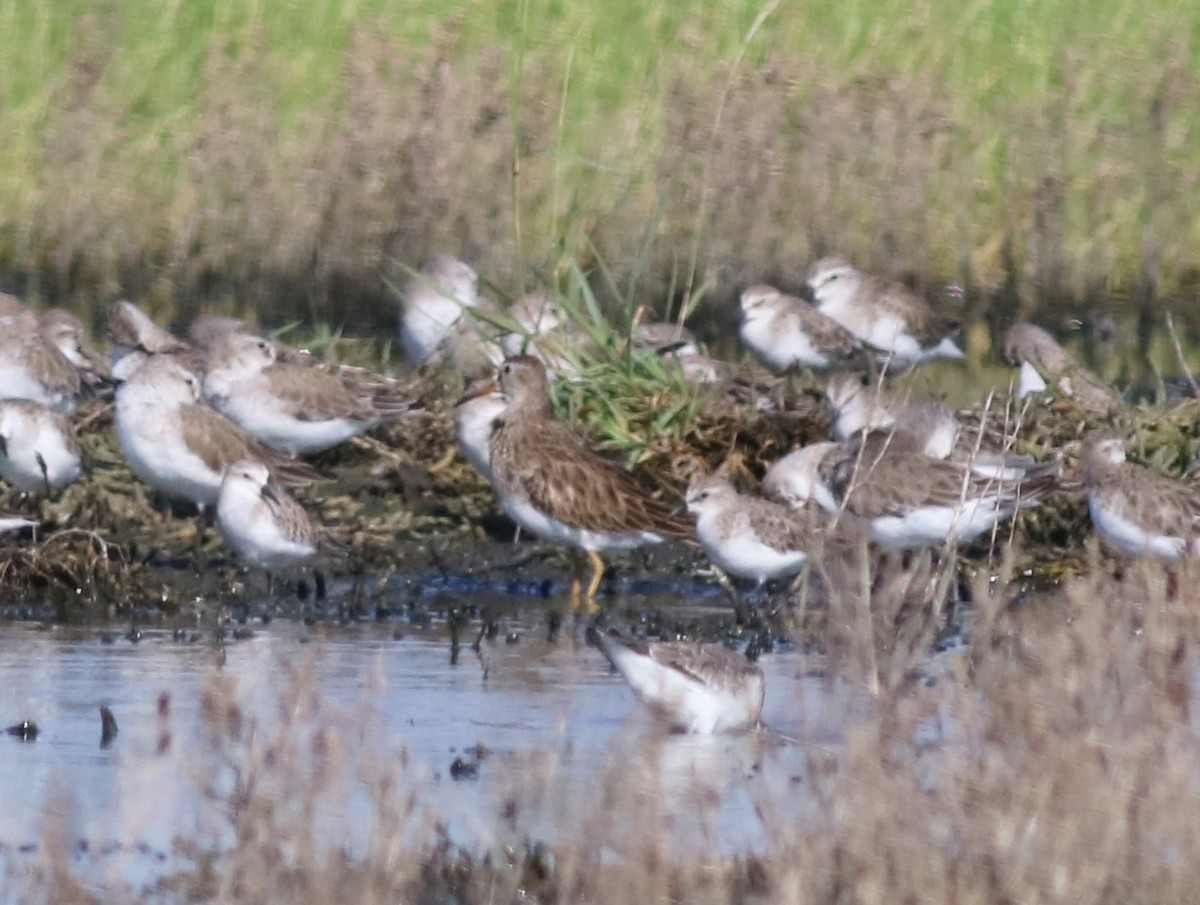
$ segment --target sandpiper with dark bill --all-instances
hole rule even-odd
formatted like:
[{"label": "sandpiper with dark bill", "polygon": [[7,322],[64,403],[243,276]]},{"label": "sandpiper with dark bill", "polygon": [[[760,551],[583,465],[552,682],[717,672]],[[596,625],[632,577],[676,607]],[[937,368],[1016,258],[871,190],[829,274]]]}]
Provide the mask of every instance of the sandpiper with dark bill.
[{"label": "sandpiper with dark bill", "polygon": [[596,628],[589,628],[588,636],[631,687],[636,697],[675,731],[696,734],[709,734],[749,730],[759,727],[765,695],[765,681],[761,668],[743,655],[716,644],[692,642],[642,642],[625,640]]},{"label": "sandpiper with dark bill", "polygon": [[958,322],[935,313],[926,301],[898,282],[862,273],[842,258],[828,257],[817,261],[811,268],[806,281],[806,290],[821,313],[836,321],[865,343],[886,357],[886,367],[890,370],[911,368],[920,363],[936,359],[963,359],[965,355],[954,341],[959,329]]},{"label": "sandpiper with dark bill", "polygon": [[763,486],[790,504],[803,504],[806,492],[830,513],[846,512],[869,523],[873,540],[885,548],[906,549],[969,543],[1022,509],[1035,506],[1058,485],[1057,466],[1047,467],[1045,472],[1011,481],[977,475],[968,465],[928,457],[914,444],[897,435],[873,432],[846,444],[821,444],[815,453],[791,454],[770,467]]},{"label": "sandpiper with dark bill", "polygon": [[293,456],[327,450],[390,419],[407,414],[413,407],[413,400],[375,388],[361,387],[318,368],[278,361],[274,343],[260,336],[231,331],[218,338],[206,357],[203,396],[213,408],[230,418],[265,445]]},{"label": "sandpiper with dark bill", "polygon": [[727,477],[719,473],[695,480],[688,488],[685,499],[687,508],[696,518],[696,535],[709,560],[730,575],[752,579],[760,586],[768,580],[792,576],[800,571],[807,559],[814,536],[822,527],[812,519],[780,503],[739,493]]},{"label": "sandpiper with dark bill", "polygon": [[[641,487],[627,471],[591,450],[571,430],[551,417],[548,375],[539,359],[524,355],[507,358],[499,368],[499,384],[506,406],[494,422],[489,455],[493,485],[503,508],[519,526],[544,539],[583,549],[594,567],[584,600],[592,607],[605,569],[600,550],[630,549],[672,538],[691,539],[691,524]],[[578,604],[578,584],[572,594]]]},{"label": "sandpiper with dark bill", "polygon": [[740,335],[743,342],[759,362],[772,373],[783,374],[799,367],[819,371],[846,369],[863,370],[868,368],[873,351],[866,348],[863,342],[849,330],[802,299],[787,295],[768,285],[755,285],[744,290],[740,296],[741,314]]},{"label": "sandpiper with dark bill", "polygon": [[1170,560],[1200,555],[1200,492],[1192,485],[1139,464],[1127,462],[1124,442],[1116,436],[1092,435],[1084,441],[1081,452],[1081,470],[1088,497],[1089,511],[1093,525],[1107,544],[1129,557],[1148,556]]},{"label": "sandpiper with dark bill", "polygon": [[321,545],[321,531],[301,505],[283,489],[273,483],[269,468],[260,461],[249,459],[236,462],[227,468],[219,490],[217,505],[217,524],[223,540],[248,564],[268,570],[304,564],[315,558]]},{"label": "sandpiper with dark bill", "polygon": [[79,444],[71,424],[65,415],[43,404],[24,400],[1,400],[0,405],[0,476],[19,492],[50,496],[78,479],[82,472]]},{"label": "sandpiper with dark bill", "polygon": [[267,465],[278,480],[293,484],[311,483],[321,477],[310,466],[264,446],[231,420],[201,402],[198,378],[168,355],[153,355],[118,387],[116,394],[115,426],[120,444],[133,473],[145,483],[171,497],[190,501],[201,507],[216,505],[226,468],[242,460],[255,460]]},{"label": "sandpiper with dark bill", "polygon": [[1078,409],[1089,413],[1103,415],[1111,413],[1121,405],[1118,396],[1102,379],[1082,366],[1046,330],[1031,323],[1020,322],[1013,325],[1006,331],[1004,339],[1004,353],[1009,362],[1020,367],[1017,391],[1018,400],[1034,394],[1049,391],[1072,402]]}]

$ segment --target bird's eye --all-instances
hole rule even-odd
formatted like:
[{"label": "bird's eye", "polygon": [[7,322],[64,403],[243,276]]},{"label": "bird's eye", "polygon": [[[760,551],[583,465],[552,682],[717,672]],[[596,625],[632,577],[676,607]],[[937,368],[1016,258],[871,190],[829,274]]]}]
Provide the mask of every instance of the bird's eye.
[{"label": "bird's eye", "polygon": [[703,500],[707,499],[709,495],[709,491],[702,491],[698,496],[698,500]]}]

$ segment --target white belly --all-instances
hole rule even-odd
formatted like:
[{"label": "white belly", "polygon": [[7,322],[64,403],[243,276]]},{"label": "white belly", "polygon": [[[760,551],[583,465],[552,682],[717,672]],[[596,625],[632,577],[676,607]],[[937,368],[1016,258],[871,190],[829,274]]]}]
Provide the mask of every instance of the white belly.
[{"label": "white belly", "polygon": [[1127,555],[1138,557],[1147,555],[1172,560],[1180,559],[1187,549],[1187,539],[1148,532],[1129,519],[1099,505],[1094,494],[1089,494],[1089,512],[1093,523],[1106,541]]}]

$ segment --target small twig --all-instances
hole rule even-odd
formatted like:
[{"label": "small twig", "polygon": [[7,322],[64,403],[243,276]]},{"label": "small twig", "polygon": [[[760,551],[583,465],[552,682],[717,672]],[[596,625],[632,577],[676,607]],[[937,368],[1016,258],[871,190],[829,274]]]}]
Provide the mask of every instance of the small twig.
[{"label": "small twig", "polygon": [[1181,344],[1173,323],[1173,318],[1171,312],[1166,312],[1165,317],[1167,329],[1172,340],[1177,359],[1191,390],[1193,397],[1200,398],[1200,390],[1192,371],[1185,360]]}]

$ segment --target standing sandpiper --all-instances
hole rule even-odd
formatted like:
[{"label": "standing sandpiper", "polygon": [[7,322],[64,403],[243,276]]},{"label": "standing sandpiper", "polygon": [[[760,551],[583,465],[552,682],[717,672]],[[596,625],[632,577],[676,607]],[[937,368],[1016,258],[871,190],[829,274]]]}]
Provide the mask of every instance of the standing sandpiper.
[{"label": "standing sandpiper", "polygon": [[544,539],[584,549],[594,569],[584,599],[592,607],[605,569],[599,550],[630,549],[672,538],[691,537],[691,523],[673,513],[668,506],[650,496],[625,470],[592,451],[568,428],[551,417],[547,371],[538,359],[520,354],[505,360],[499,368],[499,385],[507,406],[494,422],[489,454],[493,485],[504,509],[519,526]]},{"label": "standing sandpiper", "polygon": [[740,335],[743,342],[761,364],[774,374],[782,374],[799,367],[820,371],[842,369],[866,370],[869,354],[861,340],[843,326],[802,299],[786,295],[769,285],[756,285],[745,289],[741,295],[741,316]]},{"label": "standing sandpiper", "polygon": [[1081,455],[1082,475],[1088,491],[1089,511],[1094,526],[1108,544],[1129,556],[1150,556],[1171,560],[1200,555],[1200,492],[1193,486],[1142,465],[1127,462],[1124,443],[1119,437],[1093,436],[1084,441]]},{"label": "standing sandpiper", "polygon": [[697,480],[689,486],[686,496],[687,509],[696,517],[696,535],[709,559],[722,570],[732,575],[753,579],[761,586],[767,580],[795,575],[805,564],[814,533],[820,530],[819,526],[805,521],[803,514],[779,503],[740,494],[724,475],[715,474]]},{"label": "standing sandpiper", "polygon": [[79,445],[70,421],[62,413],[42,404],[25,400],[2,400],[0,404],[0,476],[20,492],[50,496],[81,477],[82,469]]},{"label": "standing sandpiper", "polygon": [[155,355],[147,359],[117,390],[115,420],[118,439],[135,476],[169,496],[192,501],[202,508],[216,504],[226,468],[242,460],[255,460],[269,466],[278,479],[291,483],[308,483],[321,477],[311,467],[264,446],[237,424],[200,402],[199,382],[195,376],[168,355]]},{"label": "standing sandpiper", "polygon": [[219,490],[217,506],[217,524],[224,541],[250,565],[270,569],[302,564],[316,557],[320,541],[320,532],[303,507],[285,491],[273,484],[268,467],[257,460],[241,460],[227,468]]}]

